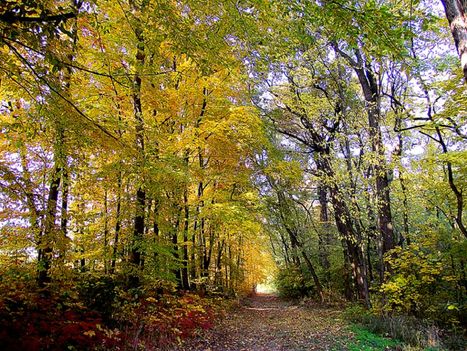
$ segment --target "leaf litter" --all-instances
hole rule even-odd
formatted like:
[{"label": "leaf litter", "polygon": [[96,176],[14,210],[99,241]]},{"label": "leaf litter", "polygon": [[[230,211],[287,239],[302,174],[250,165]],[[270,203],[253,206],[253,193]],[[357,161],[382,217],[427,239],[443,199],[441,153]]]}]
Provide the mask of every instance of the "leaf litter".
[{"label": "leaf litter", "polygon": [[244,300],[239,307],[231,311],[211,330],[205,331],[195,339],[189,340],[174,350],[179,351],[288,351],[323,350],[346,350],[343,341],[352,339],[352,333],[348,330],[348,326],[341,317],[342,311],[335,308],[302,305],[298,305],[291,302],[282,300],[274,295],[255,295]]}]

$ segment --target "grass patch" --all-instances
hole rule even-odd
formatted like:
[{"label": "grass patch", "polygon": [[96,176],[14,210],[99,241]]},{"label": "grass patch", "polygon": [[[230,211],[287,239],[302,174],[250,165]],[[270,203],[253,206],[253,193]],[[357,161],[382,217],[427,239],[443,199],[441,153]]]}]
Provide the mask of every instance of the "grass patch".
[{"label": "grass patch", "polygon": [[399,341],[377,335],[361,327],[354,325],[353,324],[350,328],[355,337],[344,345],[347,350],[352,351],[367,351],[390,350],[401,350],[402,345]]},{"label": "grass patch", "polygon": [[466,340],[462,330],[454,331],[449,331],[443,330],[438,327],[431,321],[418,319],[410,316],[384,316],[378,315],[359,306],[353,306],[344,311],[344,317],[348,320],[360,326],[366,330],[377,335],[381,335],[390,337],[394,340],[399,340],[406,345],[402,350],[462,350],[466,349]]}]

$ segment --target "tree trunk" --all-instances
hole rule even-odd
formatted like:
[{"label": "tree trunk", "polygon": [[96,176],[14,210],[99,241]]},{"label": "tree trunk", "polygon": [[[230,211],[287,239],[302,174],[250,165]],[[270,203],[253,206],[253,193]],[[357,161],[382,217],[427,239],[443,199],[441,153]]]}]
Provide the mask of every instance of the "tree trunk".
[{"label": "tree trunk", "polygon": [[65,239],[67,236],[68,212],[67,214],[68,208],[69,183],[69,175],[67,167],[67,164],[65,164],[63,169],[62,176],[62,197],[61,212],[61,216],[60,227],[62,235],[63,235]]},{"label": "tree trunk", "polygon": [[378,161],[374,167],[376,188],[378,216],[378,225],[382,241],[382,255],[394,248],[394,234],[390,202],[390,196],[389,181],[386,166],[386,160],[380,125],[380,96],[379,85],[372,71],[372,68],[368,58],[363,55],[360,49],[355,49],[355,59],[340,49],[337,44],[333,44],[335,51],[348,62],[355,72],[360,83],[366,104],[368,120],[370,140],[373,152],[378,159]]},{"label": "tree trunk", "polygon": [[[141,72],[145,63],[145,48],[142,23],[136,23],[134,31],[137,41],[136,64],[135,74],[133,78],[132,95],[135,120],[136,147],[138,154],[138,168],[142,170],[144,166],[144,153],[145,149],[144,140],[144,122],[141,95],[141,89],[142,85]],[[134,225],[132,241],[129,260],[130,268],[130,273],[128,279],[129,287],[137,287],[140,283],[139,278],[139,274],[141,263],[141,257],[142,243],[144,234],[145,222],[145,213],[146,193],[143,184],[144,180],[140,179],[141,184],[138,187],[136,194]],[[138,6],[132,2],[133,10],[142,12],[145,6]]]},{"label": "tree trunk", "polygon": [[179,268],[180,258],[178,240],[178,231],[179,229],[181,216],[182,208],[181,206],[178,206],[176,220],[173,229],[172,235],[173,253],[173,257],[175,262],[175,266],[176,266],[173,270],[177,282],[177,286],[182,289],[182,280],[180,266]]},{"label": "tree trunk", "polygon": [[115,233],[113,247],[112,257],[110,271],[110,275],[115,273],[116,262],[118,250],[119,238],[121,227],[121,204],[122,182],[122,173],[120,170],[117,176],[117,197],[116,212],[116,216]]},{"label": "tree trunk", "polygon": [[108,238],[109,234],[108,223],[108,193],[106,188],[104,191],[104,245],[103,250],[104,270],[105,274],[109,273],[108,272]]},{"label": "tree trunk", "polygon": [[43,234],[40,239],[39,247],[41,251],[40,254],[39,268],[38,283],[40,287],[43,287],[50,282],[49,269],[50,271],[53,252],[53,247],[55,226],[60,180],[60,174],[62,170],[58,159],[59,157],[56,153],[55,160],[55,165],[51,177],[51,181],[49,189],[45,219],[44,230]]},{"label": "tree trunk", "polygon": [[225,240],[222,240],[222,242],[218,242],[217,254],[216,263],[215,279],[214,279],[216,288],[217,287],[223,287],[222,276],[222,255],[224,250]]},{"label": "tree trunk", "polygon": [[441,0],[444,7],[447,19],[449,23],[451,32],[460,58],[462,68],[465,81],[467,82],[467,17],[465,12],[467,8],[467,0]]},{"label": "tree trunk", "polygon": [[189,221],[189,217],[188,194],[188,190],[189,189],[185,188],[183,196],[184,206],[184,218],[183,239],[184,243],[183,244],[183,256],[182,279],[182,285],[183,289],[188,290],[190,289],[189,278],[188,265],[189,261],[188,248],[188,243]]},{"label": "tree trunk", "polygon": [[324,302],[324,298],[323,289],[319,279],[317,275],[313,265],[310,259],[306,253],[303,247],[301,249],[301,253],[310,272],[318,294],[319,294],[321,302],[322,303]]},{"label": "tree trunk", "polygon": [[[358,296],[360,300],[364,301],[367,307],[371,306],[369,295],[369,291],[366,264],[362,248],[362,242],[361,233],[354,229],[349,209],[344,201],[344,197],[341,193],[336,183],[332,182],[329,186],[330,199],[334,209],[334,215],[337,228],[345,243],[346,247],[345,252],[348,256],[354,279],[356,284]],[[320,155],[320,159],[318,163],[318,167],[328,179],[335,179],[334,172],[330,163],[329,156],[329,150],[327,147]]]},{"label": "tree trunk", "polygon": [[[64,176],[63,173],[66,166],[66,158],[64,145],[65,141],[65,131],[61,121],[57,121],[56,127],[57,137],[54,148],[54,166],[51,178],[47,203],[43,235],[40,237],[39,246],[38,264],[39,264],[38,284],[42,287],[50,281],[49,271],[51,266],[55,240],[55,224],[57,213],[57,205],[60,183],[60,178]],[[77,21],[75,15],[74,20],[70,30],[73,40],[73,46],[67,57],[71,63],[74,59],[78,35]],[[65,95],[69,95],[71,81],[72,69],[69,65],[65,70],[64,81],[64,90]],[[74,14],[77,15],[82,3],[81,1],[71,0],[71,7]],[[65,207],[64,212],[62,207],[62,214],[66,213],[68,190],[64,191],[67,186],[64,181],[62,193]],[[61,229],[65,229],[64,234],[66,234],[66,215],[62,217]]]},{"label": "tree trunk", "polygon": [[327,196],[327,188],[322,185],[318,185],[318,194],[320,206],[320,231],[318,239],[319,253],[320,263],[323,268],[325,274],[326,283],[329,283],[331,279],[330,274],[329,249],[331,242],[331,229],[329,223]]}]

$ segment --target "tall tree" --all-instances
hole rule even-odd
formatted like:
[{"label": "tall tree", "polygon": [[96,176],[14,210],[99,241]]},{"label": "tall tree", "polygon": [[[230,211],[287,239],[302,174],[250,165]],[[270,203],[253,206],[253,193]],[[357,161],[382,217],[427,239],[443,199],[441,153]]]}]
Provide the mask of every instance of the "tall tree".
[{"label": "tall tree", "polygon": [[446,16],[449,23],[450,29],[460,58],[461,68],[463,71],[464,78],[467,84],[467,13],[466,15],[467,7],[467,0],[441,0],[444,7]]}]

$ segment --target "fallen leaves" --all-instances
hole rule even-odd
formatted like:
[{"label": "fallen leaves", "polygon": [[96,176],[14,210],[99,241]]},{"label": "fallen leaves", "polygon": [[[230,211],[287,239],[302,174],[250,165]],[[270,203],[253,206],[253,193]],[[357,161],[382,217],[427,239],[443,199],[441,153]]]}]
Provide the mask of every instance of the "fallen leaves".
[{"label": "fallen leaves", "polygon": [[228,314],[224,320],[212,330],[205,333],[200,337],[192,340],[177,350],[180,351],[287,351],[324,350],[331,350],[338,345],[343,338],[350,338],[350,334],[345,328],[345,323],[339,318],[341,312],[335,309],[313,308],[302,306],[297,306],[270,295],[259,295],[252,298],[247,299],[242,306]]}]

